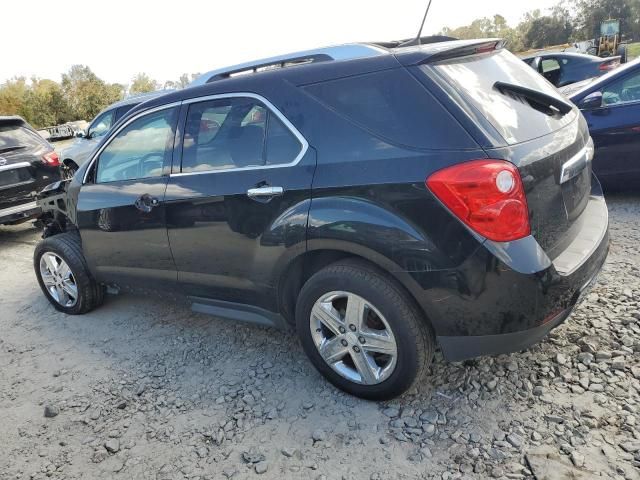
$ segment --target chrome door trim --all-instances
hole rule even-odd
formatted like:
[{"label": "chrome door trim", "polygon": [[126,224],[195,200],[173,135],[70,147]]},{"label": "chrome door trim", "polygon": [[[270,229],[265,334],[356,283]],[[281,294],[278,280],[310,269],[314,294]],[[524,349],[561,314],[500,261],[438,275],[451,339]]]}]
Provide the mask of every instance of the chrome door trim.
[{"label": "chrome door trim", "polygon": [[0,166],[0,171],[11,170],[20,168],[31,167],[32,165],[28,162],[17,162],[19,163],[11,164],[7,164]]}]

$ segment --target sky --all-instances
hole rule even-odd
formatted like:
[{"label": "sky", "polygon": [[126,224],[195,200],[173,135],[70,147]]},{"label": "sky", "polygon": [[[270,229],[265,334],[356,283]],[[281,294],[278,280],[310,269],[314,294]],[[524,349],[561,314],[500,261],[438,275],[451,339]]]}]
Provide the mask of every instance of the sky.
[{"label": "sky", "polygon": [[[128,84],[136,73],[144,72],[161,83],[168,80],[177,80],[182,73],[202,73],[213,69],[279,54],[350,42],[392,40],[415,36],[428,0],[323,0],[311,2],[307,0],[117,0],[62,3],[40,0],[8,0],[2,4],[2,30],[3,45],[0,63],[0,83],[15,76],[47,78],[57,81],[74,64],[86,64],[104,81]],[[527,10],[551,7],[558,0],[537,0],[533,2],[513,0],[434,0],[422,34],[435,34],[444,26],[457,27],[484,16],[503,15],[513,27]]]}]

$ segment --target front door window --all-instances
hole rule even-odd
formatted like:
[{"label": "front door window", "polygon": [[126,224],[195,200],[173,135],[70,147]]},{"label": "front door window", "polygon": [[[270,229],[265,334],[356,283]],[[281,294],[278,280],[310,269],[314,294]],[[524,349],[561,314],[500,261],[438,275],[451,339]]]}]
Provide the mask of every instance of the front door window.
[{"label": "front door window", "polygon": [[169,108],[143,116],[129,124],[115,136],[99,155],[97,162],[96,183],[102,183],[156,177],[162,176],[163,166],[170,164],[173,143],[176,108]]}]

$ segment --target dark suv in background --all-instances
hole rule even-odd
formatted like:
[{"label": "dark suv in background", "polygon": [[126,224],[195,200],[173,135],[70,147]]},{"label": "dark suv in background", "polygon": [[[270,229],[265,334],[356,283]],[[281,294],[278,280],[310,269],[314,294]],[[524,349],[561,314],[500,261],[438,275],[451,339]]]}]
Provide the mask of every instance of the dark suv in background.
[{"label": "dark suv in background", "polygon": [[36,195],[45,186],[59,179],[59,161],[53,147],[36,132],[25,120],[17,116],[0,116],[0,224],[13,224],[23,222],[38,215],[40,211],[36,203]]},{"label": "dark suv in background", "polygon": [[404,392],[426,372],[437,346],[449,360],[523,350],[565,320],[598,272],[608,252],[608,212],[597,180],[591,173],[592,143],[583,117],[546,80],[506,50],[500,40],[454,41],[396,49],[373,44],[349,45],[220,70],[198,86],[159,97],[137,106],[115,125],[71,181],[51,185],[42,196],[46,238],[35,248],[34,266],[41,289],[56,309],[71,314],[84,314],[102,303],[106,286],[165,289],[186,294],[197,312],[295,330],[315,367],[334,384],[352,394],[373,399],[389,398]]}]

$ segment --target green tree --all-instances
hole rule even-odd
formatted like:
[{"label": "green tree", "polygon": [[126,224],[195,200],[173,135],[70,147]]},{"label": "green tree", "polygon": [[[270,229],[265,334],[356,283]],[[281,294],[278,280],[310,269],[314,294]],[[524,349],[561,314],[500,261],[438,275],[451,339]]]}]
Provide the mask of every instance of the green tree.
[{"label": "green tree", "polygon": [[28,86],[24,77],[15,77],[12,79],[7,81],[0,86],[0,115],[20,115],[24,116],[24,100],[28,90]]},{"label": "green tree", "polygon": [[159,87],[158,82],[150,78],[147,74],[143,73],[139,73],[132,79],[132,83],[129,90],[130,94],[135,94],[151,92],[156,91]]},{"label": "green tree", "polygon": [[58,83],[47,79],[39,79],[34,77],[31,81],[31,85],[25,95],[23,109],[24,117],[33,125],[37,128],[64,123],[70,119],[69,107],[61,87]]},{"label": "green tree", "polygon": [[69,106],[70,118],[73,120],[83,119],[88,120],[92,118],[101,110],[106,106],[119,100],[123,97],[123,89],[122,85],[116,84],[108,84],[101,80],[91,71],[89,67],[81,65],[73,65],[68,73],[62,75],[62,89]]}]

